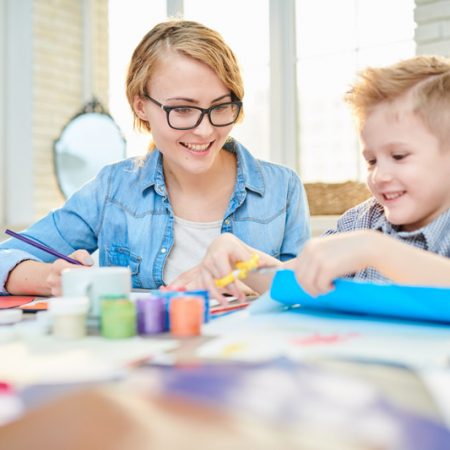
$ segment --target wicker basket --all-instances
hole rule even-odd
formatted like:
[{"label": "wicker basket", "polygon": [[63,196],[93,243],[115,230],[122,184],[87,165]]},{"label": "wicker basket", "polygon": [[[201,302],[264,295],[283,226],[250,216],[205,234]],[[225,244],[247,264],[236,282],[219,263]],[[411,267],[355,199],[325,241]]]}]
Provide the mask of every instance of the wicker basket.
[{"label": "wicker basket", "polygon": [[311,215],[339,215],[357,204],[362,202],[372,195],[364,183],[353,181],[348,181],[341,183],[306,183],[305,188],[308,198]]}]

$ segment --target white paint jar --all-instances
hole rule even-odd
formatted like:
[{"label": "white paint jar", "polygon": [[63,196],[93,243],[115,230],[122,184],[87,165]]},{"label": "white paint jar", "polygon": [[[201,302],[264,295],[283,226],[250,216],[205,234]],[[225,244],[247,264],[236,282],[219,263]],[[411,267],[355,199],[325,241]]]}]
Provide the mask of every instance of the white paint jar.
[{"label": "white paint jar", "polygon": [[86,318],[89,305],[89,301],[88,297],[81,296],[79,297],[55,297],[49,300],[49,310],[52,320],[52,325],[53,335],[58,338],[67,339],[78,339],[86,336]]}]

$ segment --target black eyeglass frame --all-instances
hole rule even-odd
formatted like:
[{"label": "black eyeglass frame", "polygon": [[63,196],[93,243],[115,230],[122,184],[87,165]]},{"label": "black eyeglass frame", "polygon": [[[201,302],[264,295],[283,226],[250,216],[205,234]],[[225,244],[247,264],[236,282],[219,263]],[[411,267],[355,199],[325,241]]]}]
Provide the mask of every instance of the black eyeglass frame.
[{"label": "black eyeglass frame", "polygon": [[[200,107],[187,105],[168,106],[162,104],[155,99],[148,95],[149,94],[144,93],[143,96],[158,106],[166,112],[166,116],[167,122],[170,128],[177,130],[188,130],[196,128],[202,121],[205,115],[207,115],[209,121],[212,126],[219,127],[223,127],[228,126],[236,122],[239,116],[242,106],[242,101],[236,100],[215,105],[205,109]],[[170,123],[169,116],[170,112],[175,109],[179,109],[180,108],[187,108],[199,110],[201,114],[198,120],[194,126],[188,127],[175,127]],[[236,118],[232,121],[228,123],[218,125],[214,123],[211,118],[211,112],[216,109],[227,105],[234,105],[238,107]]]}]

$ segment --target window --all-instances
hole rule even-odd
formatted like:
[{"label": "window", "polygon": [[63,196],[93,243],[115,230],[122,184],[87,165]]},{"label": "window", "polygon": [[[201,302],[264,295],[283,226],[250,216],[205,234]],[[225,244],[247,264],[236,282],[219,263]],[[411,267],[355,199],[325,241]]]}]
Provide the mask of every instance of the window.
[{"label": "window", "polygon": [[127,155],[131,156],[144,154],[149,144],[149,135],[136,132],[133,128],[133,116],[126,97],[125,90],[126,75],[130,59],[135,48],[146,33],[155,25],[166,18],[166,0],[109,0],[109,21],[110,27],[109,40],[109,84],[110,88],[109,97],[109,111],[121,129],[127,142]]},{"label": "window", "polygon": [[270,79],[269,60],[270,56],[269,23],[268,15],[269,9],[268,0],[228,0],[224,2],[214,2],[210,0],[184,0],[184,18],[198,21],[220,32],[235,54],[240,64],[243,76],[245,89],[244,106],[245,116],[242,124],[237,124],[231,134],[250,150],[254,156],[264,159],[269,158],[269,138],[270,126],[269,89]]},{"label": "window", "polygon": [[304,182],[338,182],[350,179],[359,180],[364,178],[365,173],[360,159],[356,134],[348,106],[343,101],[343,95],[353,81],[357,71],[369,65],[384,65],[415,55],[414,34],[414,0],[339,0],[297,0],[296,8],[298,97],[299,109],[300,172]]},{"label": "window", "polygon": [[[250,0],[243,2],[239,0],[229,0],[225,2],[212,2],[208,0],[184,0],[184,18],[198,21],[220,32],[237,56],[243,73],[245,92],[244,104],[245,114],[244,122],[235,126],[231,134],[248,147],[255,156],[267,159],[269,150],[269,52],[268,1]],[[156,23],[166,19],[166,0],[160,0],[110,0],[110,111],[124,133],[127,143],[127,154],[130,156],[144,153],[149,141],[149,136],[133,131],[132,115],[125,96],[125,79],[127,67],[133,51],[140,40]]]},{"label": "window", "polygon": [[[290,128],[275,119],[270,96],[270,55],[271,41],[269,8],[282,8],[284,3],[277,4],[272,0],[229,0],[225,2],[212,2],[208,0],[185,0],[179,2],[184,18],[198,21],[220,32],[234,51],[241,65],[245,87],[244,107],[245,111],[244,122],[235,126],[232,135],[242,142],[258,158],[277,160],[273,151],[298,152],[298,157],[285,160],[299,162],[297,167],[304,182],[335,182],[364,179],[365,170],[359,155],[357,138],[348,107],[343,101],[343,95],[354,79],[356,71],[370,64],[377,65],[387,64],[415,54],[414,33],[414,0],[294,0],[296,9],[295,25],[296,29],[298,106],[297,131],[298,148],[270,149],[270,134],[289,132]],[[146,32],[159,21],[166,20],[167,0],[110,0],[110,111],[124,133],[128,143],[127,155],[143,154],[150,138],[133,130],[132,115],[125,96],[125,74],[132,51]],[[290,68],[283,67],[278,76]],[[282,107],[283,98],[275,98],[280,102]]]}]

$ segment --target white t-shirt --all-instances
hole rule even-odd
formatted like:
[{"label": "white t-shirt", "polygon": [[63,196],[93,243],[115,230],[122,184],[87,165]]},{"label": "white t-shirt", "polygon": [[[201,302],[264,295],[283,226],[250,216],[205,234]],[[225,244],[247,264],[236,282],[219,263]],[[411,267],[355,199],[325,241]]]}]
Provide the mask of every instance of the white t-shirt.
[{"label": "white t-shirt", "polygon": [[169,255],[164,268],[163,278],[166,284],[170,284],[182,273],[190,269],[201,262],[208,247],[214,239],[220,235],[222,221],[208,222],[193,222],[174,216],[174,245]]}]

